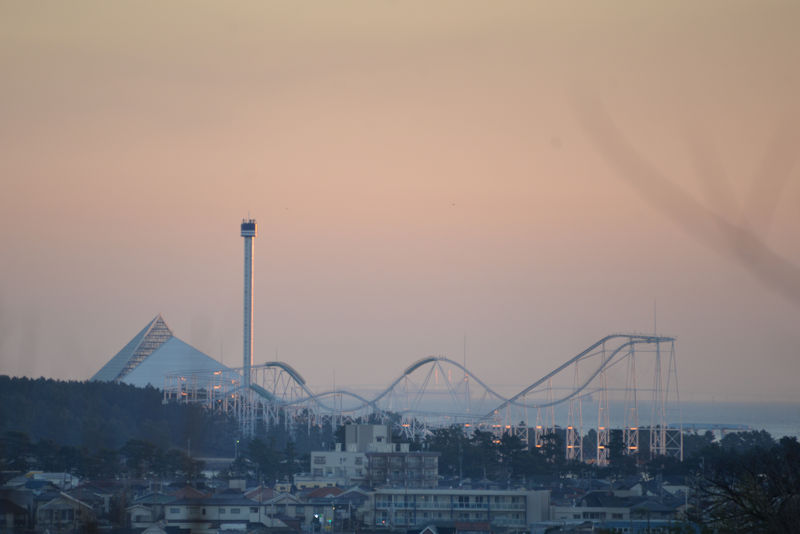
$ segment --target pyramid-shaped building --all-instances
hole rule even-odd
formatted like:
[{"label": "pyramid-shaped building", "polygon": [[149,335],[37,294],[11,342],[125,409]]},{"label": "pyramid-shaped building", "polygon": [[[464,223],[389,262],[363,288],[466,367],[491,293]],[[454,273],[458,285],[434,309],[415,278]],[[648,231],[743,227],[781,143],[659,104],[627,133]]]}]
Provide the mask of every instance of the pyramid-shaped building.
[{"label": "pyramid-shaped building", "polygon": [[187,371],[211,371],[228,369],[222,364],[176,337],[159,314],[98,371],[90,380],[95,381],[121,382],[141,387],[149,385],[158,388],[164,388],[166,375]]}]

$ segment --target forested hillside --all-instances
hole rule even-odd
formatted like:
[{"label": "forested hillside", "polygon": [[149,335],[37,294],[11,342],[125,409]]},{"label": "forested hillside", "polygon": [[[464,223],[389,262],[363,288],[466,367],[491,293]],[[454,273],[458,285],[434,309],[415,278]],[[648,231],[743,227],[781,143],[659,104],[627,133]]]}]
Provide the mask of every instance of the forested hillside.
[{"label": "forested hillside", "polygon": [[152,388],[141,389],[129,385],[100,382],[70,382],[45,379],[12,378],[0,375],[0,433],[17,432],[24,434],[33,442],[50,441],[60,446],[71,446],[94,451],[102,449],[118,449],[131,440],[143,440],[165,450],[175,447],[185,449],[191,439],[191,448],[199,453],[232,456],[236,434],[236,423],[227,417],[213,414],[199,407],[173,404],[163,405],[160,391]]}]

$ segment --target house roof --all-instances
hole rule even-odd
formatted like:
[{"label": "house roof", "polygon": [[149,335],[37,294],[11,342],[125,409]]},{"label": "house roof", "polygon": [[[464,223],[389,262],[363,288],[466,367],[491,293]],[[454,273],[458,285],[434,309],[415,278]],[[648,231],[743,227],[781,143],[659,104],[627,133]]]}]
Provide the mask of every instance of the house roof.
[{"label": "house roof", "polygon": [[648,500],[643,500],[630,507],[635,510],[656,513],[669,513],[673,512],[676,508],[675,506],[671,506],[657,502],[653,500],[647,499]]},{"label": "house roof", "polygon": [[148,505],[163,504],[167,504],[175,501],[178,498],[175,496],[162,493],[149,493],[139,497],[133,501],[137,504]]},{"label": "house roof", "polygon": [[7,514],[14,514],[14,515],[27,513],[25,508],[16,504],[13,502],[6,499],[0,499],[0,513]]},{"label": "house roof", "polygon": [[304,494],[305,499],[310,499],[327,498],[334,497],[340,495],[345,492],[340,488],[336,487],[324,487],[313,489]]},{"label": "house roof", "polygon": [[88,504],[65,493],[61,492],[58,496],[44,504],[39,507],[39,510],[43,510],[56,507],[59,503],[65,502],[69,504],[78,506],[86,508],[90,510],[93,508]]},{"label": "house roof", "polygon": [[68,493],[72,494],[76,491],[89,492],[101,496],[108,496],[113,495],[113,491],[111,491],[107,488],[102,487],[94,484],[88,483],[81,483],[78,487]]},{"label": "house roof", "polygon": [[255,506],[259,504],[258,502],[247,498],[240,494],[232,494],[220,493],[208,497],[200,498],[192,498],[178,499],[169,504],[174,505],[213,505],[236,506]]},{"label": "house roof", "polygon": [[105,497],[110,495],[106,493],[99,493],[92,488],[86,488],[82,487],[64,492],[74,498],[89,504],[97,504],[105,502]]},{"label": "house roof", "polygon": [[593,491],[585,494],[580,501],[582,506],[589,507],[597,507],[624,508],[629,507],[631,503],[631,499],[626,497],[617,497],[607,492]]},{"label": "house roof", "polygon": [[300,499],[294,495],[287,493],[278,493],[270,500],[264,504],[301,504]]},{"label": "house roof", "polygon": [[268,487],[259,486],[247,492],[245,492],[244,496],[255,501],[260,502],[264,502],[268,501],[274,497],[276,493],[273,489]]},{"label": "house roof", "polygon": [[208,494],[200,491],[188,485],[187,485],[171,494],[177,499],[196,499],[208,497]]}]

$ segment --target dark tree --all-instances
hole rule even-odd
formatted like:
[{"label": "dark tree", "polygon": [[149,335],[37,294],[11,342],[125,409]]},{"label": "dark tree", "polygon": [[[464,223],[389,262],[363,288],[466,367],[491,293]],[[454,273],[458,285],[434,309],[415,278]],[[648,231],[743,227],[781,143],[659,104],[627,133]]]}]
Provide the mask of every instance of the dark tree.
[{"label": "dark tree", "polygon": [[697,520],[721,531],[730,532],[796,533],[800,522],[800,444],[796,438],[783,437],[780,442],[767,448],[762,446],[773,440],[765,440],[763,435],[756,435],[754,440],[747,440],[748,436],[742,436],[753,447],[745,450],[727,449],[720,447],[706,448],[698,489],[704,499],[704,505],[696,516]]}]

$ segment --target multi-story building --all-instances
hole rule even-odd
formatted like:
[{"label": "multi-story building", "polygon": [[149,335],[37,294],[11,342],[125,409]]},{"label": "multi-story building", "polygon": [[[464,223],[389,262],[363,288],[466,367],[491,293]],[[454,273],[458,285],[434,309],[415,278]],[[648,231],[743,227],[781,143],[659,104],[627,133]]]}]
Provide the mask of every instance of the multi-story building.
[{"label": "multi-story building", "polygon": [[549,491],[505,490],[427,489],[375,489],[365,507],[365,519],[367,524],[391,529],[402,530],[414,528],[422,528],[428,525],[451,525],[456,522],[487,522],[495,529],[526,529],[530,523],[549,519]]},{"label": "multi-story building", "polygon": [[401,444],[405,446],[396,451],[390,452],[373,452],[367,453],[368,465],[368,480],[371,487],[391,487],[419,489],[424,488],[430,489],[438,487],[438,458],[441,454],[437,452],[409,452],[407,444]]},{"label": "multi-story building", "polygon": [[[328,486],[335,485],[344,486],[364,483],[367,479],[367,457],[364,452],[348,451],[343,451],[338,443],[335,451],[311,451],[310,466],[311,470],[309,479],[317,486]],[[295,483],[300,488],[306,481],[303,476],[297,477]]]},{"label": "multi-story building", "polygon": [[393,443],[390,425],[359,425],[345,426],[345,444],[336,444],[336,449],[332,451],[312,451],[310,461],[310,473],[294,476],[294,483],[299,488],[307,487],[348,486],[363,484],[374,486],[387,486],[417,488],[435,488],[438,483],[438,461],[439,453],[427,452],[410,452],[408,443]]}]

